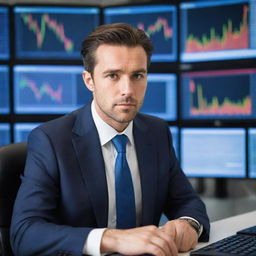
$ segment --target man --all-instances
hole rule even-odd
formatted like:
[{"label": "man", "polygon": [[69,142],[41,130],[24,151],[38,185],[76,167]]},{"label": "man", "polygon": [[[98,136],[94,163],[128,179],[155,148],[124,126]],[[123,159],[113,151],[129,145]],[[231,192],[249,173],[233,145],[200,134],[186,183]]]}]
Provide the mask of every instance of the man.
[{"label": "man", "polygon": [[[102,25],[89,35],[82,45],[82,52],[85,69],[83,76],[84,82],[93,95],[93,100],[91,104],[56,120],[50,121],[31,132],[28,144],[28,154],[25,171],[15,205],[11,229],[11,237],[12,247],[16,255],[80,255],[84,254],[97,255],[114,252],[126,255],[150,254],[155,255],[177,255],[178,251],[186,251],[194,247],[198,240],[207,241],[209,234],[209,224],[204,205],[194,191],[179,166],[171,142],[168,125],[160,119],[137,113],[142,105],[147,85],[147,74],[152,48],[151,42],[144,32],[124,24]],[[117,172],[125,169],[128,176],[121,186],[117,181]],[[124,138],[128,142],[120,152],[115,143],[115,137]],[[171,220],[159,228],[157,227],[162,212]],[[118,192],[126,186],[130,188],[126,191]],[[129,180],[131,181],[129,185],[124,183]]]}]

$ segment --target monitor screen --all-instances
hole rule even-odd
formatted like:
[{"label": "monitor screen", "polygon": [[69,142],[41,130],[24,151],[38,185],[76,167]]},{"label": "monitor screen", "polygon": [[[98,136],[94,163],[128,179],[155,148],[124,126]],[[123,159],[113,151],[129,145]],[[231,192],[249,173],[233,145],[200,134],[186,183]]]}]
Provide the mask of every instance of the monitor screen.
[{"label": "monitor screen", "polygon": [[36,65],[30,66],[24,65],[18,65],[14,67],[14,109],[15,113],[32,113],[51,114],[66,113],[78,108],[87,103],[91,100],[91,93],[84,84],[82,77],[83,68],[79,66],[50,66]]},{"label": "monitor screen", "polygon": [[177,126],[171,126],[170,129],[171,135],[172,133],[173,146],[177,157],[179,158],[179,130]]},{"label": "monitor screen", "polygon": [[67,7],[40,7],[18,6],[14,8],[15,20],[15,31],[16,39],[15,41],[16,57],[26,59],[80,59],[80,49],[82,40],[94,29],[99,25],[99,9],[94,7],[87,8],[85,7],[81,8]]},{"label": "monitor screen", "polygon": [[9,102],[9,70],[8,66],[4,65],[0,65],[0,114],[4,114],[9,113],[10,109]]},{"label": "monitor screen", "polygon": [[140,112],[147,114],[153,115],[166,120],[176,120],[177,116],[176,103],[177,105],[176,88],[176,76],[173,74],[148,74],[148,84],[145,96],[143,105]]},{"label": "monitor screen", "polygon": [[40,125],[40,123],[17,123],[15,124],[14,125],[14,142],[16,143],[23,142],[27,142],[28,136],[32,129],[33,129]]},{"label": "monitor screen", "polygon": [[0,6],[0,45],[0,59],[4,60],[9,58],[9,19],[9,9],[6,7]]},{"label": "monitor screen", "polygon": [[249,136],[248,134],[249,140],[249,147],[248,151],[249,157],[249,178],[256,178],[256,128],[250,128],[249,131]]},{"label": "monitor screen", "polygon": [[256,15],[255,0],[211,0],[209,1],[202,1],[182,3],[180,6],[181,12],[181,61],[184,62],[208,61],[215,60],[238,59],[256,57],[256,31],[255,27],[256,19]]},{"label": "monitor screen", "polygon": [[241,128],[181,128],[181,165],[185,173],[189,177],[215,177],[238,178],[242,178],[246,177],[246,137],[245,129]]},{"label": "monitor screen", "polygon": [[10,125],[5,123],[1,123],[0,126],[0,146],[4,146],[5,145],[10,144],[11,140],[10,139]]},{"label": "monitor screen", "polygon": [[153,63],[154,62],[167,62],[176,61],[177,57],[177,11],[175,6],[169,5],[145,5],[141,6],[128,6],[120,7],[104,8],[104,22],[107,24],[119,22],[127,23],[131,25],[140,29],[144,30],[151,39],[154,45],[154,51],[151,59]]},{"label": "monitor screen", "polygon": [[239,120],[248,119],[256,119],[256,69],[239,69],[237,70],[207,71],[197,72],[183,73],[181,80],[181,97],[182,119],[235,119]]}]

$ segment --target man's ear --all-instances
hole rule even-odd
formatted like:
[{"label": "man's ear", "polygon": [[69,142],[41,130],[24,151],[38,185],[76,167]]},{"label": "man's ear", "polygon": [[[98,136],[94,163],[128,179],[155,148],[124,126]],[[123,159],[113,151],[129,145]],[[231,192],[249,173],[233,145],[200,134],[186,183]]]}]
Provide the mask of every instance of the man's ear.
[{"label": "man's ear", "polygon": [[86,86],[89,90],[93,92],[94,90],[94,83],[91,73],[88,73],[90,72],[84,70],[82,74],[83,79]]}]

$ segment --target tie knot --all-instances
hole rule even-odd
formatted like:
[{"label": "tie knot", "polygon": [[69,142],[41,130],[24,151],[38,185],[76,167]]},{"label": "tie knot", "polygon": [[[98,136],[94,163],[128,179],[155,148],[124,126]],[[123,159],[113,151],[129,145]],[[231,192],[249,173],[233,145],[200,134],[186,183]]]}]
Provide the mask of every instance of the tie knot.
[{"label": "tie knot", "polygon": [[124,135],[116,135],[112,140],[113,143],[117,152],[120,153],[126,153],[126,148],[127,140],[128,140],[127,136],[123,134]]}]

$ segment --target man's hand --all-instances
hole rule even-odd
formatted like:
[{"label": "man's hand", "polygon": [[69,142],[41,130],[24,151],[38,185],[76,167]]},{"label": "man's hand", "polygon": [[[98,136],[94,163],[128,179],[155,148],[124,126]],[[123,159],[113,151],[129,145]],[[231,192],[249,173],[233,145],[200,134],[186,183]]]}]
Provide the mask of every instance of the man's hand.
[{"label": "man's hand", "polygon": [[167,232],[169,228],[166,225],[166,232],[163,232],[163,230],[158,228],[155,226],[147,226],[143,227],[125,230],[113,229],[107,229],[103,234],[101,242],[101,253],[112,252],[116,252],[125,255],[132,255],[149,254],[159,256],[178,256],[178,251],[172,236]]},{"label": "man's hand", "polygon": [[179,252],[184,252],[188,251],[193,248],[194,248],[198,241],[198,235],[196,231],[192,228],[186,220],[178,219],[171,221],[169,221],[160,229],[174,239],[174,241]]}]

